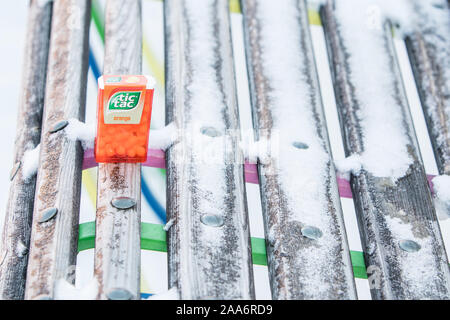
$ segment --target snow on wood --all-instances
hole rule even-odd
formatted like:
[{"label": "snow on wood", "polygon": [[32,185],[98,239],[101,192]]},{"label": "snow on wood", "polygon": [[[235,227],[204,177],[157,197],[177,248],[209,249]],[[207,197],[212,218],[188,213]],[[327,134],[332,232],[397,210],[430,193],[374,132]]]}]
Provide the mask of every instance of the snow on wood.
[{"label": "snow on wood", "polygon": [[415,13],[410,19],[415,23],[415,30],[408,34],[406,42],[424,112],[440,174],[450,174],[450,50],[450,10],[445,0],[417,1],[411,1]]},{"label": "snow on wood", "polygon": [[88,149],[94,149],[95,134],[96,136],[95,127],[95,123],[87,123],[81,122],[76,119],[68,119],[68,124],[64,131],[68,139],[75,141],[80,141],[85,151]]},{"label": "snow on wood", "polygon": [[[41,126],[44,98],[46,73],[49,45],[52,4],[42,6],[36,1],[31,1],[28,13],[26,48],[25,46],[22,86],[19,107],[12,176],[7,207],[0,253],[0,299],[23,299],[24,297],[26,267],[28,258],[26,252],[20,255],[16,254],[15,248],[21,243],[28,252],[31,230],[31,224],[36,180],[35,176],[30,176],[27,180],[28,174],[23,171],[23,160],[25,153],[33,149],[39,144],[41,132]],[[17,174],[13,173],[17,167]]]},{"label": "snow on wood", "polygon": [[[450,175],[450,47],[450,12],[448,4],[445,0],[420,1],[416,0],[410,3],[414,13],[411,17],[416,29],[407,34],[406,43],[424,113],[438,168],[440,175]],[[441,217],[446,218],[450,217],[450,204],[442,200],[438,193],[435,201],[437,213]]]},{"label": "snow on wood", "polygon": [[272,152],[263,161],[259,160],[259,170],[263,212],[267,242],[268,262],[273,299],[356,299],[356,292],[335,175],[322,106],[305,1],[246,0],[242,2],[248,66],[254,124],[258,141],[271,141]]},{"label": "snow on wood", "polygon": [[22,169],[22,177],[25,182],[30,182],[32,178],[33,179],[34,179],[38,169],[39,163],[40,148],[40,144],[38,144],[34,149],[26,150],[23,155],[21,163]]},{"label": "snow on wood", "polygon": [[450,277],[447,259],[434,208],[418,148],[392,40],[391,27],[383,14],[372,20],[366,16],[378,6],[376,1],[342,0],[329,2],[321,10],[327,41],[334,83],[347,155],[359,154],[362,159],[362,170],[358,176],[353,175],[351,182],[369,275],[372,276],[371,291],[373,299],[445,299],[450,297]]},{"label": "snow on wood", "polygon": [[26,299],[54,298],[54,285],[60,279],[65,279],[76,260],[78,233],[78,223],[81,186],[81,170],[83,155],[81,144],[67,139],[62,131],[51,133],[54,126],[62,120],[73,118],[84,120],[85,97],[88,63],[88,33],[90,18],[90,1],[84,0],[54,1],[53,8],[51,34],[44,108],[40,153],[40,160],[36,185],[36,194],[34,206],[32,228],[25,294]]},{"label": "snow on wood", "polygon": [[165,0],[164,4],[166,40],[166,94],[167,122],[174,122],[181,133],[178,140],[167,152],[167,208],[168,218],[174,221],[168,232],[169,287],[176,287],[182,299],[254,299],[254,291],[248,220],[245,196],[244,181],[243,154],[238,145],[239,125],[235,86],[228,6],[228,0]]},{"label": "snow on wood", "polygon": [[[98,177],[95,252],[95,275],[99,283],[97,299],[140,299],[140,254],[141,190],[140,186],[141,178],[141,165],[129,163],[100,163],[98,167]],[[141,4],[140,0],[107,0],[105,14],[105,45],[104,74],[141,74],[142,36]],[[121,210],[113,207],[111,201],[115,198],[122,196],[129,197],[135,201],[135,205],[129,209]]]},{"label": "snow on wood", "polygon": [[435,177],[432,179],[433,187],[435,194],[435,204],[438,215],[439,213],[439,217],[443,220],[450,218],[450,175],[441,175]]}]

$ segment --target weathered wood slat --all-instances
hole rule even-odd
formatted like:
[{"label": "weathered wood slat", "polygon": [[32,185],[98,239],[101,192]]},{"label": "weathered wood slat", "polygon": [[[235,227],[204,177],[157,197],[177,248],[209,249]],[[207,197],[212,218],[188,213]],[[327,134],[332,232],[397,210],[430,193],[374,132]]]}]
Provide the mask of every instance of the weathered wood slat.
[{"label": "weathered wood slat", "polygon": [[[129,163],[101,163],[98,167],[95,260],[95,275],[99,283],[98,299],[140,299],[140,252],[141,188],[141,165]],[[107,0],[105,14],[105,45],[104,74],[141,74],[142,39],[141,0]],[[119,210],[111,205],[112,199],[120,196],[130,197],[136,201],[136,206],[126,210]]]},{"label": "weathered wood slat", "polygon": [[356,292],[335,174],[324,116],[309,27],[307,6],[304,0],[292,0],[280,2],[269,0],[242,0],[245,39],[254,124],[259,141],[270,141],[276,148],[264,159],[260,158],[258,168],[260,180],[263,213],[267,243],[268,262],[273,299],[356,299]]},{"label": "weathered wood slat", "polygon": [[[406,38],[406,42],[424,112],[438,167],[439,173],[450,175],[450,57],[450,13],[446,2],[442,0],[442,8],[432,7],[432,5],[424,1],[415,1],[410,3],[414,6],[414,12],[418,13],[416,19],[419,22],[414,26],[418,29]],[[430,10],[439,15],[439,20],[434,16],[429,16]]]},{"label": "weathered wood slat", "polygon": [[228,6],[228,0],[166,0],[164,4],[166,44],[166,121],[175,123],[181,132],[179,140],[167,152],[167,217],[174,222],[168,233],[169,287],[178,287],[181,299],[254,299],[254,291],[248,219],[245,196],[243,162],[243,155],[238,146],[239,127]]},{"label": "weathered wood slat", "polygon": [[[328,47],[334,85],[344,139],[346,155],[359,154],[363,158],[362,169],[359,175],[352,175],[351,182],[372,293],[373,299],[445,299],[450,297],[449,267],[419,152],[392,40],[391,26],[381,20],[379,25],[366,25],[364,18],[366,3],[353,1],[351,15],[342,6],[350,3],[330,1],[321,10]],[[393,164],[400,160],[407,162],[400,164],[406,167],[401,175]],[[378,170],[391,168],[392,173],[384,176]],[[367,68],[359,63],[365,62],[369,65],[376,62],[376,68]],[[365,115],[370,105],[373,114]],[[392,144],[397,145],[398,150],[392,150]],[[361,72],[365,72],[363,82],[362,77]]]},{"label": "weathered wood slat", "polygon": [[[50,133],[55,124],[64,119],[74,118],[84,121],[88,58],[88,33],[90,18],[90,1],[84,0],[54,1],[52,23],[42,130],[40,160],[37,177],[32,229],[25,295],[25,299],[54,298],[54,284],[60,279],[64,279],[74,271],[77,249],[79,208],[81,185],[81,170],[83,155],[81,144],[67,139],[62,131]],[[45,222],[39,222],[48,208],[57,208],[57,215]]]},{"label": "weathered wood slat", "polygon": [[11,182],[0,253],[0,299],[24,299],[26,268],[28,259],[28,255],[36,180],[35,176],[25,181],[21,168],[25,151],[34,149],[40,142],[42,115],[44,100],[50,34],[52,3],[32,0],[29,7],[28,15],[26,44],[24,56],[23,75],[16,134],[14,156],[14,164],[11,174],[12,182]]}]

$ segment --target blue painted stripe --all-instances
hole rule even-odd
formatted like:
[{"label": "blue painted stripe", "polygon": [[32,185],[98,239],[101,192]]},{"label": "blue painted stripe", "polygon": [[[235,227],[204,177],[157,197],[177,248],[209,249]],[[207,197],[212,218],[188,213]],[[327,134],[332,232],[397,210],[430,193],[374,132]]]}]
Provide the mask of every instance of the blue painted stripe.
[{"label": "blue painted stripe", "polygon": [[91,48],[89,48],[89,66],[96,80],[97,79],[101,76],[101,73],[97,63],[95,57]]},{"label": "blue painted stripe", "polygon": [[166,223],[166,212],[164,208],[160,204],[152,192],[144,178],[141,175],[141,190],[144,197],[150,206],[154,211],[162,223]]}]

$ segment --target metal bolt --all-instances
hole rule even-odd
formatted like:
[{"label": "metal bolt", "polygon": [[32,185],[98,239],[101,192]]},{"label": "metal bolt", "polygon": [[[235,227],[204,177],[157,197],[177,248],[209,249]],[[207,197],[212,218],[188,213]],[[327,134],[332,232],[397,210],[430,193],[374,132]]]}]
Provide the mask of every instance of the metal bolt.
[{"label": "metal bolt", "polygon": [[44,212],[43,211],[40,218],[38,221],[39,223],[43,223],[48,221],[54,217],[57,214],[58,210],[58,209],[54,207],[46,209]]},{"label": "metal bolt", "polygon": [[306,226],[301,229],[301,234],[305,237],[313,240],[317,240],[322,237],[323,234],[319,228],[312,226]]},{"label": "metal bolt", "polygon": [[52,128],[52,129],[48,132],[53,133],[57,132],[65,128],[70,123],[66,120],[64,120],[57,122]]},{"label": "metal bolt", "polygon": [[10,181],[12,181],[16,175],[21,166],[21,162],[19,161],[17,162],[16,162],[12,169],[11,168],[9,179],[10,177]]},{"label": "metal bolt", "polygon": [[307,149],[309,148],[308,144],[302,142],[296,141],[297,142],[293,142],[292,144],[295,148],[300,149]]},{"label": "metal bolt", "polygon": [[117,197],[113,199],[112,198],[111,205],[114,207],[121,210],[129,209],[135,206],[136,205],[136,201],[133,199],[129,197]]},{"label": "metal bolt", "polygon": [[219,227],[223,226],[224,222],[223,218],[220,216],[213,214],[206,214],[202,216],[201,217],[200,219],[202,223],[208,226],[215,227]]},{"label": "metal bolt", "polygon": [[421,248],[421,246],[416,242],[412,240],[401,240],[399,243],[399,247],[403,250],[407,252],[416,252],[420,250]]},{"label": "metal bolt", "polygon": [[111,289],[106,293],[106,297],[110,300],[131,300],[133,296],[130,291],[120,288],[113,288],[115,289]]},{"label": "metal bolt", "polygon": [[210,137],[216,137],[221,136],[221,135],[220,131],[219,131],[213,127],[202,127],[201,129],[201,133]]}]

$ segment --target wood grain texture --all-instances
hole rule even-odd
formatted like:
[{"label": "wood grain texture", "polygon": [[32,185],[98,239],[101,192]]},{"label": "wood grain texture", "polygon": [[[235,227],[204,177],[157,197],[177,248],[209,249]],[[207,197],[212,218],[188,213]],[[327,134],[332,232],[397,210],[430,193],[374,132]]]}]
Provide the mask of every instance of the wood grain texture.
[{"label": "wood grain texture", "polygon": [[[22,162],[25,151],[33,149],[39,144],[41,132],[42,113],[43,111],[50,33],[52,6],[50,2],[41,5],[38,1],[31,1],[28,11],[27,33],[23,68],[22,83],[16,132],[13,166]],[[0,253],[0,299],[24,299],[26,270],[30,240],[33,208],[36,180],[35,175],[25,182],[21,167],[19,169],[11,182]]]},{"label": "wood grain texture", "polygon": [[[280,152],[271,154],[268,159],[260,160],[258,164],[264,222],[267,241],[267,251],[271,290],[274,299],[356,299],[356,292],[335,174],[324,116],[309,27],[307,7],[304,0],[290,0],[282,4],[268,1],[244,0],[242,4],[244,21],[244,29],[254,126],[258,140],[277,141]],[[323,236],[316,240],[305,237],[301,228],[312,226],[320,229]],[[290,36],[275,34],[270,30],[289,30]],[[305,150],[296,149],[294,144],[297,140],[304,144]],[[313,174],[318,183],[306,180]],[[289,81],[284,83],[274,72]],[[288,36],[288,43],[282,41]],[[298,181],[292,186],[292,180]],[[283,99],[287,96],[289,101]]]},{"label": "wood grain texture", "polygon": [[[78,225],[81,184],[81,170],[83,155],[81,144],[67,139],[62,130],[52,134],[48,131],[60,120],[74,118],[84,121],[88,58],[88,33],[90,18],[90,0],[60,0],[53,3],[53,12],[45,98],[41,142],[41,149],[36,188],[29,259],[27,274],[25,299],[54,298],[54,286],[57,280],[70,277],[76,260],[78,233]],[[54,206],[59,210],[55,217],[44,223],[37,222],[44,211]]]},{"label": "wood grain texture", "polygon": [[[254,299],[254,291],[249,230],[244,183],[243,156],[238,144],[239,127],[228,6],[228,0],[182,0],[165,0],[164,5],[165,22],[166,78],[166,123],[174,122],[180,131],[179,140],[167,151],[167,215],[174,222],[168,232],[168,252],[169,288],[176,287],[182,299]],[[202,134],[204,128],[210,129],[209,133]]]},{"label": "wood grain texture", "polygon": [[[420,13],[417,18],[419,23],[416,26],[416,31],[406,38],[406,43],[425,117],[440,175],[441,174],[450,175],[450,61],[449,57],[450,51],[450,38],[449,34],[450,22],[450,12],[448,8],[443,8],[442,10],[447,19],[443,21],[432,21],[433,17],[427,16],[422,17]],[[415,6],[415,12],[422,12],[421,7],[423,3],[414,2]]]},{"label": "wood grain texture", "polygon": [[[101,163],[98,167],[95,260],[95,275],[99,283],[98,299],[116,298],[127,299],[140,299],[140,256],[141,184],[141,165],[125,163]],[[105,45],[104,74],[141,74],[142,39],[141,0],[107,0],[105,14]],[[133,198],[137,203],[133,208],[125,210],[118,210],[111,205],[111,200],[118,196],[125,196]]]},{"label": "wood grain texture", "polygon": [[[395,103],[392,107],[401,110],[404,134],[407,142],[406,148],[412,163],[404,176],[395,181],[389,178],[377,178],[365,169],[357,176],[352,175],[351,183],[366,263],[370,278],[372,298],[377,299],[446,299],[450,297],[449,267],[430,192],[421,160],[396,57],[393,45],[390,24],[386,23],[384,27],[385,56],[389,62],[389,68],[392,72],[385,76],[392,89],[391,93]],[[364,87],[365,83],[355,83],[351,75],[353,70],[349,62],[349,49],[346,45],[339,28],[347,21],[338,20],[334,11],[335,1],[330,1],[322,8],[321,13],[327,41],[331,68],[340,118],[346,154],[361,154],[365,149],[363,131],[365,126],[358,116],[358,110],[363,106],[356,93]],[[400,249],[399,244],[403,239],[400,231],[406,228],[413,233],[412,240],[423,245],[419,252],[407,252]]]}]

